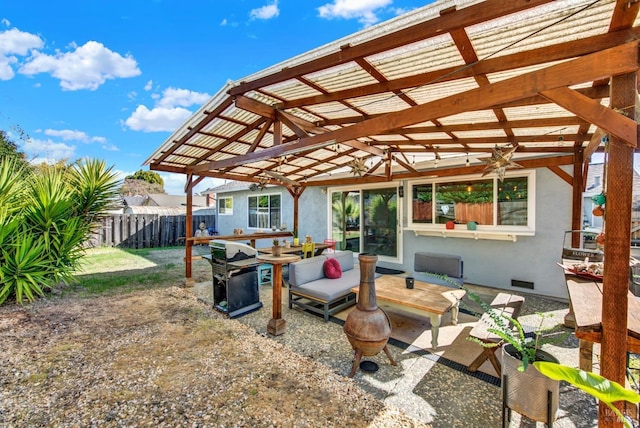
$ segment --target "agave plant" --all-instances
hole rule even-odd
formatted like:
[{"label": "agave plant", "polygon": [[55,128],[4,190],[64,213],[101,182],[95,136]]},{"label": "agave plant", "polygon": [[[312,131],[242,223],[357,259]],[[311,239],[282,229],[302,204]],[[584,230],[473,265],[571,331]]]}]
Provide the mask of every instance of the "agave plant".
[{"label": "agave plant", "polygon": [[111,206],[117,194],[117,182],[114,174],[100,161],[89,160],[69,166],[65,165],[43,166],[31,170],[10,159],[0,159],[0,304],[12,296],[20,304],[26,299],[30,301],[58,282],[70,282],[83,254],[83,245],[96,221]]}]

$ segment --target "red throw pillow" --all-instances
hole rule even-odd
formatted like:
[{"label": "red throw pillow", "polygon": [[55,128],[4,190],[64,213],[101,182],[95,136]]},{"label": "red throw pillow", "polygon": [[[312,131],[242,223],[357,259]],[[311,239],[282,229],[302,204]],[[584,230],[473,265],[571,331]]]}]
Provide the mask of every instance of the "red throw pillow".
[{"label": "red throw pillow", "polygon": [[338,260],[334,258],[329,258],[324,262],[323,267],[324,274],[327,278],[334,279],[340,278],[342,274],[341,266]]}]

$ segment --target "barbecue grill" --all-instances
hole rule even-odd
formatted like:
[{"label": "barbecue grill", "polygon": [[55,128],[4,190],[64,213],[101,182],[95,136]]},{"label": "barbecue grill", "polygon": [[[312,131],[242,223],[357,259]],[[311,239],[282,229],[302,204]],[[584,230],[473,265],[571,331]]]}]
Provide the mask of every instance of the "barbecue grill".
[{"label": "barbecue grill", "polygon": [[257,251],[249,245],[233,241],[219,240],[210,240],[209,245],[211,254],[204,256],[212,265],[213,305],[214,309],[227,314],[232,318],[257,310],[263,306],[260,301],[257,272],[257,266],[261,265],[257,260]]}]

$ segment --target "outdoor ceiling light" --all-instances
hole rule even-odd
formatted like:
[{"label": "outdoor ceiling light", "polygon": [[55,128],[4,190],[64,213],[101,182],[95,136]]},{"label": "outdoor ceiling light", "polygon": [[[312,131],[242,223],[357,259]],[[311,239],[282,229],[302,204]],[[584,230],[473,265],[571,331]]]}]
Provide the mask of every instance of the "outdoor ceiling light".
[{"label": "outdoor ceiling light", "polygon": [[467,151],[466,156],[465,166],[468,166],[466,167],[470,166],[469,154]]},{"label": "outdoor ceiling light", "polygon": [[516,143],[512,148],[508,149],[500,148],[496,146],[493,150],[491,158],[481,158],[480,160],[486,165],[482,175],[483,176],[491,172],[496,172],[500,181],[503,181],[506,169],[521,168],[523,167],[511,160],[515,151],[519,147]]}]

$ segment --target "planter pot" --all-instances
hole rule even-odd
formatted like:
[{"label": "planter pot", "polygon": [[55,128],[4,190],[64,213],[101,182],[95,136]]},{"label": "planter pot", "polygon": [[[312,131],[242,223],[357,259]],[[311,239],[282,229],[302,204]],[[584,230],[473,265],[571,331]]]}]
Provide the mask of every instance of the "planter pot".
[{"label": "planter pot", "polygon": [[299,238],[294,238],[293,241],[293,245],[295,246],[299,246]]},{"label": "planter pot", "polygon": [[[517,371],[522,361],[515,356],[516,350],[512,345],[506,344],[502,347],[502,371],[503,383],[506,377],[506,385],[503,384],[504,402],[507,407],[533,420],[548,423],[555,420],[558,407],[559,389],[559,382],[542,375],[531,363],[524,372]],[[535,360],[542,361],[559,362],[555,357],[544,351],[537,351]],[[551,418],[548,417],[548,395],[551,391]]]},{"label": "planter pot", "polygon": [[272,255],[278,257],[282,256],[281,255],[281,248],[283,247],[277,246],[273,246],[272,249]]}]

